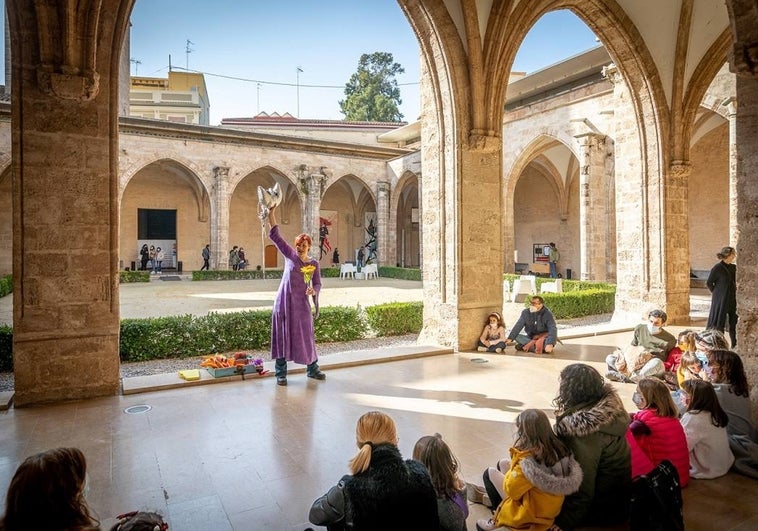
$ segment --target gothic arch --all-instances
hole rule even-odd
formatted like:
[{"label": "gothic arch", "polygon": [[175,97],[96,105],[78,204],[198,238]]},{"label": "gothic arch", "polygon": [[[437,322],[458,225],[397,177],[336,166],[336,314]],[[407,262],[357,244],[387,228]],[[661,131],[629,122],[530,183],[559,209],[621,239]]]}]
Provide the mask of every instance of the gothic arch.
[{"label": "gothic arch", "polygon": [[403,267],[420,267],[422,225],[419,217],[415,223],[412,217],[412,211],[408,212],[408,203],[413,201],[414,192],[416,208],[420,215],[420,179],[418,174],[406,169],[400,177],[392,192],[390,200],[390,211],[388,232],[395,233],[396,243],[390,251],[390,258],[392,263],[398,263]]}]

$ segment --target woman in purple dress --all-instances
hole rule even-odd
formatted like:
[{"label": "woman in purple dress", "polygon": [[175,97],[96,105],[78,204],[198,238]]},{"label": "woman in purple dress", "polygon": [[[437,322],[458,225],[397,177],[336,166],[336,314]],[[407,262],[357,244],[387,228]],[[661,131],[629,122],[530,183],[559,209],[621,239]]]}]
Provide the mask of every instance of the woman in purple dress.
[{"label": "woman in purple dress", "polygon": [[[291,247],[280,235],[274,212],[276,208],[271,208],[268,215],[270,227],[269,237],[285,258],[284,270],[272,311],[271,334],[271,356],[275,361],[275,373],[278,385],[287,386],[287,360],[307,365],[307,377],[325,381],[327,375],[319,369],[315,345],[313,319],[319,316],[318,294],[321,288],[320,268],[318,261],[308,255],[312,242],[311,237],[303,233],[295,238],[295,248]],[[308,296],[313,296],[316,315],[312,315]]]}]

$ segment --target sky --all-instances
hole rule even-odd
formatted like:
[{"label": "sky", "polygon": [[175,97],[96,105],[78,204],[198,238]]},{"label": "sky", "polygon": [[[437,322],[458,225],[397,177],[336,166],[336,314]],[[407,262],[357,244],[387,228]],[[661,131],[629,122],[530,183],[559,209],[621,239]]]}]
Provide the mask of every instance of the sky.
[{"label": "sky", "polygon": [[[210,2],[189,2],[185,0],[137,0],[131,16],[131,75],[166,77],[169,67],[203,72],[209,94],[211,125],[218,125],[222,118],[251,117],[260,112],[290,114],[306,119],[343,119],[338,102],[344,98],[344,86],[356,70],[361,55],[379,51],[392,53],[394,60],[406,70],[396,77],[403,100],[400,109],[405,121],[415,121],[420,113],[419,76],[420,59],[418,43],[408,21],[395,0],[214,0]],[[598,45],[591,30],[569,11],[559,11],[544,16],[528,33],[513,65],[513,71],[533,72]],[[0,46],[0,56],[4,55],[4,46]],[[4,72],[4,56],[0,63]]]}]

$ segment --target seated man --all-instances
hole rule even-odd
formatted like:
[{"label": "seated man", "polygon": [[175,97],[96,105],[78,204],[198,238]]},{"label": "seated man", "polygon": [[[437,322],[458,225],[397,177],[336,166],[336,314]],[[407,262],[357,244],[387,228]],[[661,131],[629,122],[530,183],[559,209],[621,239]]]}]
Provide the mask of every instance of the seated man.
[{"label": "seated man", "polygon": [[[544,298],[535,295],[530,298],[530,307],[523,310],[518,320],[514,325],[506,341],[508,345],[516,343],[516,350],[530,351],[539,354],[552,352],[557,341],[557,326],[552,312],[544,306]],[[522,328],[525,333],[520,335]]]},{"label": "seated man", "polygon": [[651,311],[648,315],[648,322],[637,325],[634,329],[630,347],[619,349],[606,357],[608,371],[605,377],[613,381],[626,382],[636,382],[640,379],[647,376],[662,376],[665,371],[664,361],[669,350],[676,346],[677,340],[672,334],[662,328],[668,318],[664,311],[656,309]]}]

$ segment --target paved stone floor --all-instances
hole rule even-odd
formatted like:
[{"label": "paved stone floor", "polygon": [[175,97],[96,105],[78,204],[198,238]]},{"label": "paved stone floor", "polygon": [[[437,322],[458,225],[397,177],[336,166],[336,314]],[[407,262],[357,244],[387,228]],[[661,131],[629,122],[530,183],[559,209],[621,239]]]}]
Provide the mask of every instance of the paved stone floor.
[{"label": "paved stone floor", "polygon": [[[429,348],[428,352],[366,352],[329,356],[323,361],[329,377],[323,383],[307,379],[302,372],[291,371],[289,387],[277,387],[273,378],[232,378],[209,385],[199,385],[122,395],[83,401],[0,411],[0,492],[4,492],[17,466],[28,455],[55,446],[75,445],[84,451],[89,463],[91,505],[107,526],[114,515],[139,508],[164,512],[174,531],[259,530],[301,530],[306,528],[309,505],[347,472],[347,462],[355,453],[354,422],[365,411],[378,408],[391,414],[398,424],[401,452],[408,457],[417,438],[428,433],[441,432],[461,461],[465,480],[480,484],[482,471],[506,454],[511,443],[515,416],[526,407],[539,407],[552,414],[551,402],[557,390],[557,375],[566,364],[581,360],[602,370],[606,353],[629,340],[629,331],[613,332],[605,325],[582,330],[582,336],[566,338],[554,355],[516,354],[512,348],[502,355]],[[731,473],[717,480],[693,480],[684,492],[686,525],[689,531],[720,529],[746,531],[758,528],[758,482]],[[210,292],[212,301],[230,301],[229,306],[240,305],[238,297],[226,294],[217,284]],[[467,529],[475,530],[475,520],[490,514],[484,506],[472,505]],[[628,410],[633,412],[632,385],[616,384]],[[145,413],[129,414],[126,409],[138,405],[151,406]],[[349,297],[368,298],[360,288]],[[136,288],[137,305],[146,304]],[[675,335],[681,327],[668,327]],[[345,289],[362,287],[344,284]]]}]

